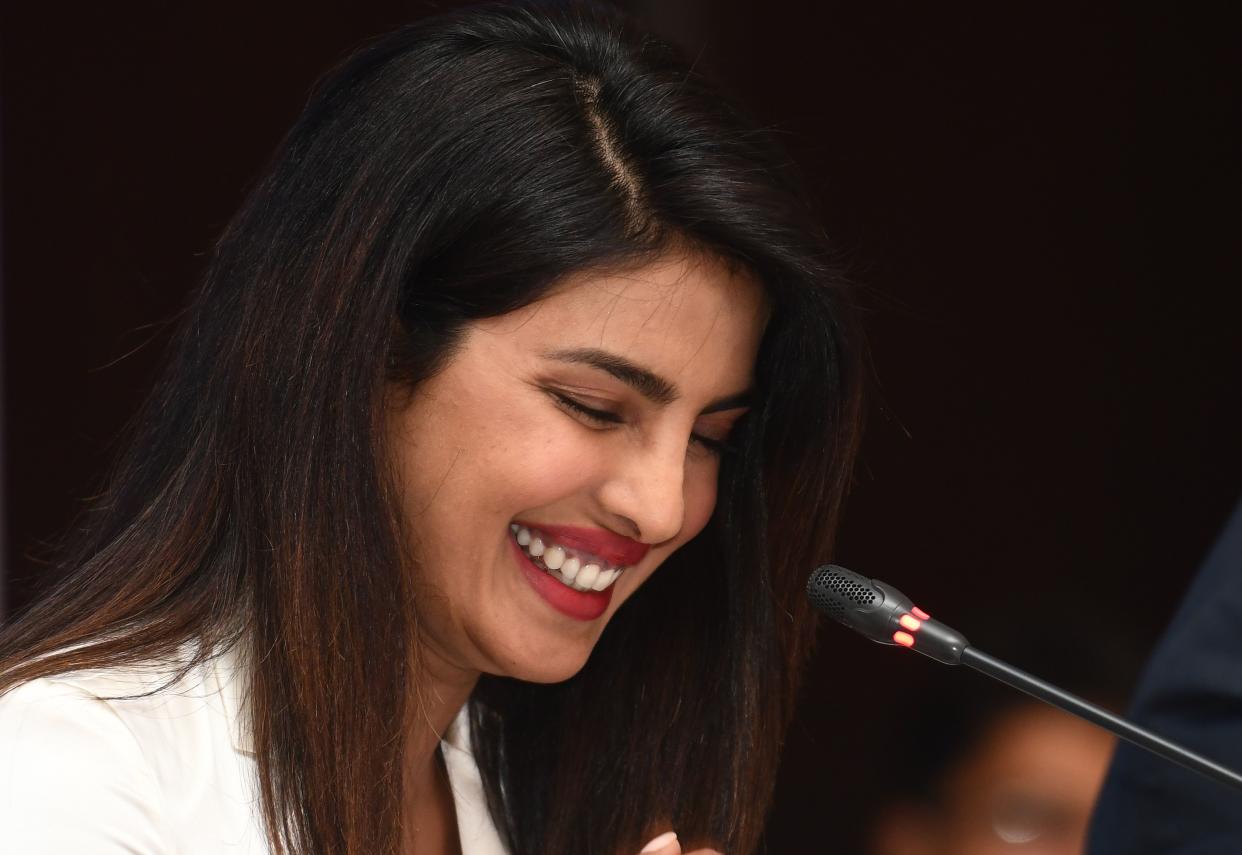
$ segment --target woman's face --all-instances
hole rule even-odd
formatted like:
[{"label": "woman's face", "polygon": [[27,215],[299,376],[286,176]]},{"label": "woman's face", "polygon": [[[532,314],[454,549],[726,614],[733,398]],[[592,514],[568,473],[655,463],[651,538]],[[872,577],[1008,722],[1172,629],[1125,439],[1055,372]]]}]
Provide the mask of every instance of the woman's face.
[{"label": "woman's face", "polygon": [[745,409],[767,310],[758,285],[714,262],[678,253],[632,271],[579,274],[530,307],[472,324],[447,366],[392,413],[391,435],[411,552],[415,557],[422,637],[429,653],[442,665],[542,682],[565,680],[581,668],[611,616],[676,549],[702,531],[714,508],[719,464],[718,448]]}]

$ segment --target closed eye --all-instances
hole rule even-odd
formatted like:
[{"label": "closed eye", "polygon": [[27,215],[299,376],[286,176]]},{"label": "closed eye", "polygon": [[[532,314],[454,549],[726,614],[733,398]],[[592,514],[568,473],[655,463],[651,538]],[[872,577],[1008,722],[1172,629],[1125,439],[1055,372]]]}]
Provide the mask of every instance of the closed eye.
[{"label": "closed eye", "polygon": [[738,452],[736,447],[724,441],[713,439],[697,434],[691,434],[691,441],[696,443],[703,447],[703,449],[717,456],[722,456],[726,454],[732,454]]},{"label": "closed eye", "polygon": [[[601,429],[625,423],[622,416],[614,412],[591,407],[564,393],[553,390],[547,390],[560,407],[581,420]],[[715,439],[693,432],[690,437],[691,442],[712,455],[719,456],[736,452],[736,448],[723,440]]]},{"label": "closed eye", "polygon": [[549,389],[549,393],[559,405],[585,421],[592,423],[600,427],[620,424],[624,421],[619,414],[609,411],[597,409],[584,404],[572,397],[560,392]]}]

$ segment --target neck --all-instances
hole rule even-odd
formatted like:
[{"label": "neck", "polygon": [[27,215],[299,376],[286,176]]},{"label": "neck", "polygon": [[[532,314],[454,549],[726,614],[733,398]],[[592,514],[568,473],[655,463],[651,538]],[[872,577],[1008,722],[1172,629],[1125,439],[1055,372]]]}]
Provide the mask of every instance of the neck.
[{"label": "neck", "polygon": [[419,681],[411,702],[404,755],[405,797],[403,812],[410,852],[457,852],[458,840],[454,804],[439,749],[440,743],[450,724],[465,705],[479,678],[479,672],[462,668],[426,649],[420,661]]},{"label": "neck", "polygon": [[405,752],[407,772],[414,774],[417,780],[425,780],[428,776],[419,772],[427,773],[438,765],[436,758],[440,742],[451,723],[465,705],[479,678],[479,672],[461,670],[437,661],[428,655],[422,664],[419,685],[415,687],[415,696],[412,700]]}]

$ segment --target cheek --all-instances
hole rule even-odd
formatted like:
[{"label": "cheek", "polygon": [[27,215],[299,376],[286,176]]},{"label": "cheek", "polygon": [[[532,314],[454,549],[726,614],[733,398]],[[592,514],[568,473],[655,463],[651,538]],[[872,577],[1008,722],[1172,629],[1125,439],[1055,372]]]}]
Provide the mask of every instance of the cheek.
[{"label": "cheek", "polygon": [[599,481],[601,465],[609,459],[602,452],[597,438],[562,415],[537,406],[502,411],[491,411],[478,427],[467,448],[463,448],[451,482],[456,507],[506,524],[516,515],[550,507],[569,509]]},{"label": "cheek", "polygon": [[718,478],[718,466],[702,467],[704,471],[687,474],[685,493],[685,513],[683,527],[683,541],[691,539],[705,527],[713,513],[717,496]]}]

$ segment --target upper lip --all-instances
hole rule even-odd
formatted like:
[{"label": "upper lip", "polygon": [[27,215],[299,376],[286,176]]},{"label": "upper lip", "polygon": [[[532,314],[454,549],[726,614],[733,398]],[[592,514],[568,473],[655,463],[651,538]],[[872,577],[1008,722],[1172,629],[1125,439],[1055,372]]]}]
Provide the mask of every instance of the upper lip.
[{"label": "upper lip", "polygon": [[528,523],[517,520],[518,524],[546,535],[559,544],[594,555],[617,566],[631,566],[641,561],[650,549],[650,545],[635,540],[605,529],[577,526]]}]

